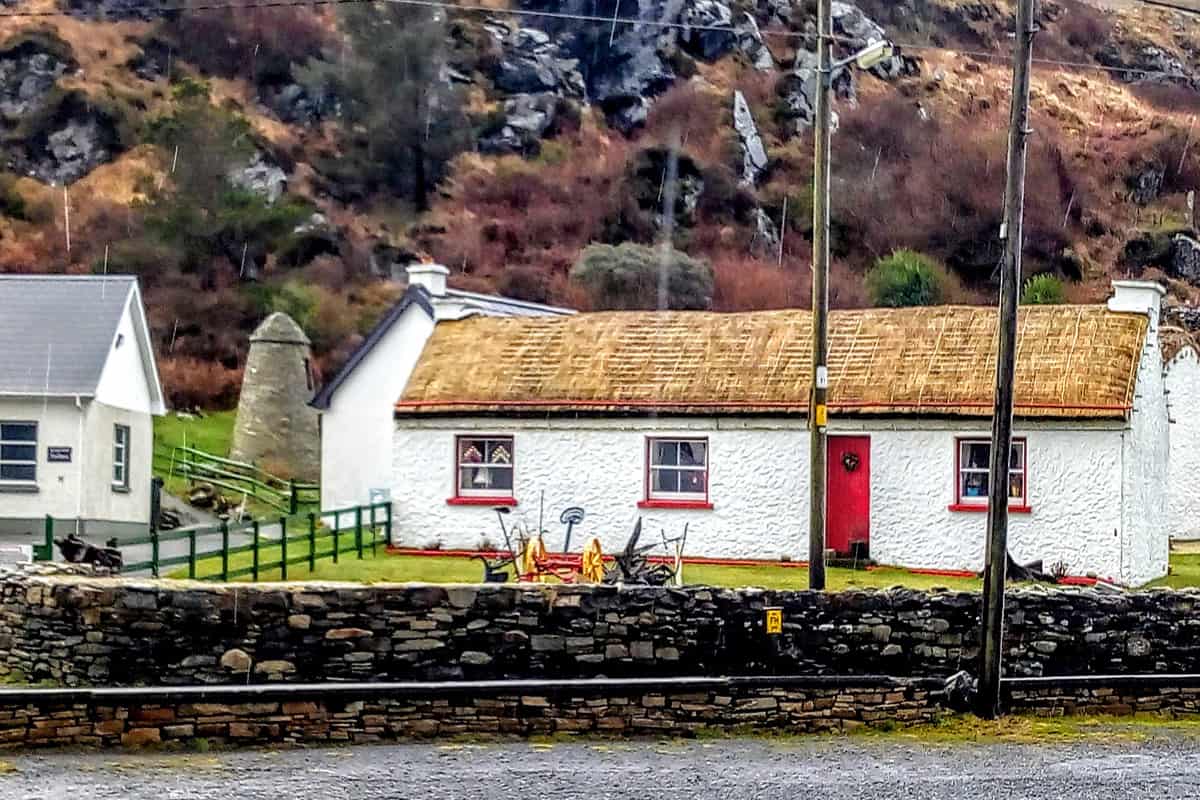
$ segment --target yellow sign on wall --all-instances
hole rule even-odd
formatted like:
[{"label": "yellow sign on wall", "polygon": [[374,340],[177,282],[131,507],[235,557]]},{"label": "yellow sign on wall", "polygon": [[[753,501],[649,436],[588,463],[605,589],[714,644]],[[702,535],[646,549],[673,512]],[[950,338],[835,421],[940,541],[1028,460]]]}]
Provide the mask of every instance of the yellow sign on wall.
[{"label": "yellow sign on wall", "polygon": [[765,610],[766,632],[769,635],[778,635],[782,633],[783,619],[783,612],[781,608],[769,608]]}]

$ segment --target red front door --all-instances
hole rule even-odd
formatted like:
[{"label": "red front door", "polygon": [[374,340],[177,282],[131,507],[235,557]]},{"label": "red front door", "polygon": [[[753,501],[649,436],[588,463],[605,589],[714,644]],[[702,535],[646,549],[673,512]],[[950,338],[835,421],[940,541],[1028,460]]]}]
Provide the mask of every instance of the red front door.
[{"label": "red front door", "polygon": [[826,548],[835,550],[839,555],[850,555],[857,543],[865,549],[869,543],[870,527],[870,436],[829,436],[828,441],[827,521]]}]

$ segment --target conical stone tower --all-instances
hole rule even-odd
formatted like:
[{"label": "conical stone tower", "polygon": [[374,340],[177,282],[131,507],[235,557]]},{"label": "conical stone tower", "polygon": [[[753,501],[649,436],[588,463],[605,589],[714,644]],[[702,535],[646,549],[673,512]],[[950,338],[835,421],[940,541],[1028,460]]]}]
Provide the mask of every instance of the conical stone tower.
[{"label": "conical stone tower", "polygon": [[295,321],[285,313],[277,312],[267,317],[252,334],[238,407],[231,457],[289,477],[311,481],[319,480],[320,465],[318,415],[308,404],[314,392],[311,364],[310,340]]}]

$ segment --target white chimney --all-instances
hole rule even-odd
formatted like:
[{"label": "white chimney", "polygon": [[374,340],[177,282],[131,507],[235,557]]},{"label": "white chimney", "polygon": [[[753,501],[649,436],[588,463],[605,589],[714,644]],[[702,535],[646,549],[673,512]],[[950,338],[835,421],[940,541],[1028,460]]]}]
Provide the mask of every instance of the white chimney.
[{"label": "white chimney", "polygon": [[1166,294],[1166,289],[1156,281],[1117,280],[1112,282],[1113,294],[1108,301],[1107,306],[1110,311],[1138,313],[1148,315],[1152,321],[1158,321],[1162,300]]},{"label": "white chimney", "polygon": [[423,288],[434,297],[443,297],[446,293],[449,270],[442,265],[430,263],[418,263],[410,265],[406,269],[410,286],[419,286]]}]

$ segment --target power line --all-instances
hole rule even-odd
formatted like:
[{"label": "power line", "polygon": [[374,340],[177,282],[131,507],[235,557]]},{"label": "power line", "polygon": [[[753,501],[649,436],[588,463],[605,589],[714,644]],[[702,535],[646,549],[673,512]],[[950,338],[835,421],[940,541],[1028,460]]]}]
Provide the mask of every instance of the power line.
[{"label": "power line", "polygon": [[[438,0],[258,0],[258,2],[205,2],[187,5],[124,6],[124,13],[155,15],[165,15],[181,13],[355,5],[380,2],[396,5],[501,16],[527,17],[582,22],[617,27],[642,27],[739,34],[739,30],[729,25],[690,24],[669,21],[536,10],[500,8],[474,4],[460,4]],[[1153,70],[1076,61],[1035,57],[1032,62],[1037,65],[1104,72],[1120,76],[1158,77],[1184,79],[1188,75],[1162,70]],[[993,50],[974,50],[890,40],[901,51],[938,52],[1011,64],[1011,54]],[[44,11],[0,11],[0,19],[69,17],[104,20],[107,16],[70,8]],[[804,31],[760,30],[762,36],[789,39],[815,40],[815,36]],[[1195,10],[1156,0],[1141,0],[1145,5],[1185,12],[1200,13]],[[843,44],[860,45],[862,40],[834,34],[832,40]]]}]

